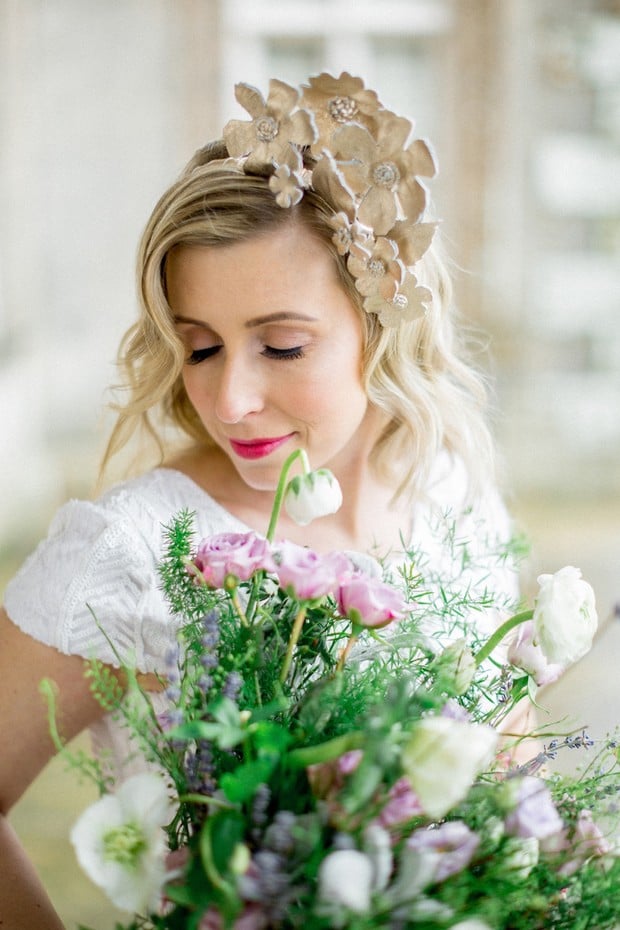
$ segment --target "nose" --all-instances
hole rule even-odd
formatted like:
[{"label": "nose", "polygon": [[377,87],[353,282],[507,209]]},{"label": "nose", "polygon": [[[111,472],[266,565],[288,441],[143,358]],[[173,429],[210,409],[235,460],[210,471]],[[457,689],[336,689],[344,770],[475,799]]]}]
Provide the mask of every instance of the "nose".
[{"label": "nose", "polygon": [[233,424],[240,422],[248,415],[259,412],[264,406],[263,390],[260,375],[252,364],[247,358],[237,359],[228,358],[224,361],[221,371],[215,399],[215,414],[222,423]]}]

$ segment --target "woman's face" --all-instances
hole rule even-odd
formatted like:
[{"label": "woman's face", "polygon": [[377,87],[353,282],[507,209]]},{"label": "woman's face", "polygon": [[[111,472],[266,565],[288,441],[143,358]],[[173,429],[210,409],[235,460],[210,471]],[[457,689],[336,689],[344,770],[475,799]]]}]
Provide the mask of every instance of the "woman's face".
[{"label": "woman's face", "polygon": [[302,224],[292,223],[244,242],[221,247],[181,247],[170,254],[167,269],[168,298],[188,356],[182,375],[187,394],[208,433],[226,454],[247,486],[261,491],[275,488],[284,459],[296,448],[305,448],[313,468],[328,466],[341,475],[369,451],[373,441],[367,398],[362,383],[362,331],[355,309],[337,279],[332,257]]}]

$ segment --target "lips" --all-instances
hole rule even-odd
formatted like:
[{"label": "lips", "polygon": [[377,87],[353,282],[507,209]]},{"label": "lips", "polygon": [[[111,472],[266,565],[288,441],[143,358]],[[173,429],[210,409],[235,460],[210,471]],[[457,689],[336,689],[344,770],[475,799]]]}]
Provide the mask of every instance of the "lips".
[{"label": "lips", "polygon": [[268,455],[277,449],[289,440],[293,433],[278,437],[260,438],[253,440],[229,440],[233,452],[239,456],[246,459],[258,459]]}]

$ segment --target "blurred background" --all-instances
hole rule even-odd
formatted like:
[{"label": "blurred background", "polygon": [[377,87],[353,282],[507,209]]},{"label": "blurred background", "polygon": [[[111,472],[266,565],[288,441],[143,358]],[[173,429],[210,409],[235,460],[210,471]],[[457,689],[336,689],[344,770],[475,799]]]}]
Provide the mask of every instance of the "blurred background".
[{"label": "blurred background", "polygon": [[[457,272],[457,299],[467,319],[489,336],[481,361],[496,382],[495,427],[502,453],[502,484],[515,518],[533,543],[522,585],[531,593],[537,573],[576,563],[596,589],[602,626],[594,650],[544,697],[552,720],[567,715],[601,736],[615,720],[618,692],[616,666],[620,645],[620,345],[620,0],[221,0],[0,0],[0,588],[41,536],[57,506],[71,496],[91,496],[110,420],[105,414],[106,386],[115,381],[114,358],[119,338],[135,317],[133,263],[140,231],[155,201],[199,145],[217,136],[228,117],[243,116],[234,101],[233,84],[241,79],[266,91],[271,76],[296,84],[322,69],[361,75],[388,107],[416,119],[416,134],[432,139],[442,169],[432,191]],[[55,760],[11,815],[67,924],[110,930],[115,913],[79,873],[66,839],[71,822],[95,795]]]}]

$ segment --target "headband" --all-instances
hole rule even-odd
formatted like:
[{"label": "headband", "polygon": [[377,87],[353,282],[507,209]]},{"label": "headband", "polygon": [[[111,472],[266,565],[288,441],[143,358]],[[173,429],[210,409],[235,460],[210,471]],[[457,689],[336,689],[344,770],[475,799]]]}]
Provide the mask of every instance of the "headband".
[{"label": "headband", "polygon": [[242,82],[235,86],[235,97],[252,119],[228,121],[222,133],[229,155],[240,163],[247,174],[270,172],[269,185],[279,206],[286,209],[298,204],[306,190],[312,189],[335,208],[330,221],[335,245],[362,296],[364,311],[375,314],[386,328],[423,315],[433,299],[429,289],[419,284],[413,268],[430,246],[437,224],[423,219],[427,203],[427,191],[420,179],[434,177],[437,168],[429,145],[421,139],[410,141],[413,123],[383,107],[374,91],[365,88],[362,80],[344,72],[337,78],[324,72],[297,89],[277,79],[271,79],[267,99],[255,88]]}]

